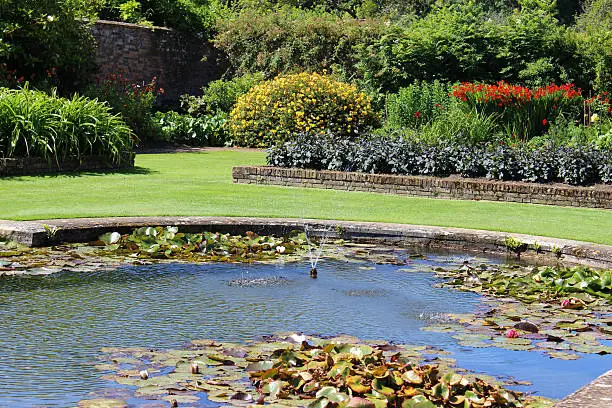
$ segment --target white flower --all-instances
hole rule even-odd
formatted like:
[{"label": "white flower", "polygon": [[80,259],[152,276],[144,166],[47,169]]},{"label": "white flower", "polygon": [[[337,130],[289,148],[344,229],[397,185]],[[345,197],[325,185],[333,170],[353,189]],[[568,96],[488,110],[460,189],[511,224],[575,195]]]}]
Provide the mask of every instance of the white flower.
[{"label": "white flower", "polygon": [[47,21],[52,22],[55,20],[55,17],[51,15],[48,15],[47,17]]},{"label": "white flower", "polygon": [[594,123],[598,121],[599,119],[599,117],[597,113],[596,113],[592,115],[590,119],[591,123]]},{"label": "white flower", "polygon": [[281,245],[277,246],[276,247],[276,252],[280,253],[281,254],[285,252],[286,248],[283,246],[279,246]]}]

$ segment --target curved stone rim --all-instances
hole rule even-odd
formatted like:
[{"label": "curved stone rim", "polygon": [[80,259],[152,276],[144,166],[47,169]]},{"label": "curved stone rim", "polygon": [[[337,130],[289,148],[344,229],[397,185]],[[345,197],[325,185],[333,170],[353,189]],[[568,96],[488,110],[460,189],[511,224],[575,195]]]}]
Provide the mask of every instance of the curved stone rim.
[{"label": "curved stone rim", "polygon": [[285,235],[294,230],[302,231],[307,224],[313,236],[321,236],[324,232],[333,237],[359,242],[378,243],[406,246],[417,246],[497,254],[509,253],[504,241],[509,237],[526,244],[527,248],[521,256],[529,260],[553,261],[560,259],[565,263],[586,265],[599,268],[612,268],[612,246],[579,241],[512,233],[458,228],[372,222],[307,219],[285,218],[222,217],[202,216],[154,216],[152,217],[120,217],[63,219],[24,221],[0,220],[0,237],[4,237],[28,246],[46,246],[64,242],[87,242],[95,240],[103,233],[114,231],[126,234],[135,228],[146,226],[179,226],[185,232],[199,232],[205,230],[215,230],[223,233],[242,234],[249,230],[262,234]]}]

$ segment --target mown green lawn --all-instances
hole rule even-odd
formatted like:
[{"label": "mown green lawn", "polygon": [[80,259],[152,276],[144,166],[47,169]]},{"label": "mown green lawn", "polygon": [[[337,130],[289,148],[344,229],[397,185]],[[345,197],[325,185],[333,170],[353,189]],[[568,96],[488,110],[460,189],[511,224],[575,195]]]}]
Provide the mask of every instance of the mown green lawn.
[{"label": "mown green lawn", "polygon": [[231,184],[231,166],[264,164],[266,155],[261,151],[228,150],[193,153],[150,154],[137,155],[135,171],[114,173],[83,173],[67,175],[5,178],[0,180],[0,218],[21,220],[78,217],[173,215],[287,217],[374,221],[457,227],[512,232],[572,239],[608,244],[612,244],[612,211],[507,203],[441,200],[339,191]]}]

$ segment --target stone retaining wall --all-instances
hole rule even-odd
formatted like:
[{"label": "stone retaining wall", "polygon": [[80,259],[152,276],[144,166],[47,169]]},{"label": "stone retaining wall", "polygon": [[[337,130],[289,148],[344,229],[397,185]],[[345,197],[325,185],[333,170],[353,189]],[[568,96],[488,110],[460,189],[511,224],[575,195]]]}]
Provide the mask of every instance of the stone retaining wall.
[{"label": "stone retaining wall", "polygon": [[79,171],[107,170],[111,169],[130,168],[134,167],[134,155],[133,153],[126,156],[119,165],[109,162],[107,158],[100,156],[84,156],[81,160],[75,159],[68,159],[59,163],[53,162],[47,162],[46,160],[36,157],[14,158],[0,158],[0,177],[56,173],[64,172]]},{"label": "stone retaining wall", "polygon": [[451,199],[500,201],[567,206],[586,207],[612,209],[612,186],[602,185],[591,187],[583,187],[517,182],[505,182],[475,179],[467,179],[455,177],[441,178],[422,176],[406,176],[329,171],[320,171],[304,169],[263,166],[244,166],[233,168],[233,179],[234,183],[276,185],[356,191]]}]

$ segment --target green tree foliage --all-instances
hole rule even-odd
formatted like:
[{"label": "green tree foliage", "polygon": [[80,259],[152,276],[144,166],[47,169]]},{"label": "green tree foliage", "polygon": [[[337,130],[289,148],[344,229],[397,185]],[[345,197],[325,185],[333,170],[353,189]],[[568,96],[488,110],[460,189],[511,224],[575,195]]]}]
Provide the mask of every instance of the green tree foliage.
[{"label": "green tree foliage", "polygon": [[142,23],[173,28],[182,31],[196,33],[208,33],[214,25],[214,20],[207,0],[106,0],[100,12],[100,17],[106,19],[124,21],[134,23]]},{"label": "green tree foliage", "polygon": [[0,63],[5,70],[15,70],[17,77],[34,82],[44,80],[51,75],[61,90],[70,91],[79,87],[86,79],[95,67],[94,62],[94,41],[86,26],[101,3],[97,0],[0,0]]},{"label": "green tree foliage", "polygon": [[584,69],[593,78],[591,83],[592,87],[598,90],[612,91],[612,0],[590,0],[586,3],[584,13],[578,17],[575,31],[578,41],[579,51],[585,60]]}]

